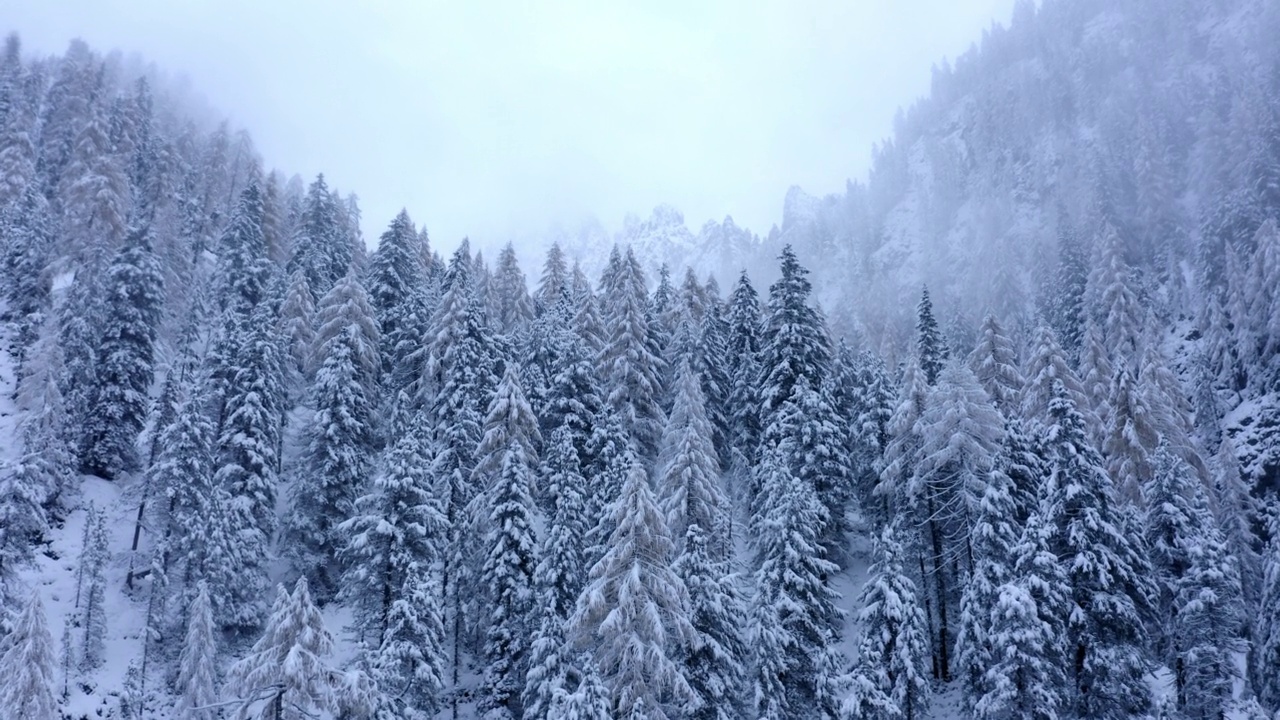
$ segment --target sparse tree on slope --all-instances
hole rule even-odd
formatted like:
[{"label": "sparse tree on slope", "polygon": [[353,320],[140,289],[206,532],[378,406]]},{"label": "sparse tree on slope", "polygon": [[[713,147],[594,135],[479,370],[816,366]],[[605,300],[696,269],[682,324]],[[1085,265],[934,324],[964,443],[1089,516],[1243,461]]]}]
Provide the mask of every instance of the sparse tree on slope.
[{"label": "sparse tree on slope", "polygon": [[0,666],[6,669],[0,680],[0,706],[12,717],[27,720],[56,720],[60,715],[54,692],[55,674],[55,658],[52,638],[48,629],[43,604],[38,593],[33,593],[11,634],[4,638],[4,651],[0,658]]}]

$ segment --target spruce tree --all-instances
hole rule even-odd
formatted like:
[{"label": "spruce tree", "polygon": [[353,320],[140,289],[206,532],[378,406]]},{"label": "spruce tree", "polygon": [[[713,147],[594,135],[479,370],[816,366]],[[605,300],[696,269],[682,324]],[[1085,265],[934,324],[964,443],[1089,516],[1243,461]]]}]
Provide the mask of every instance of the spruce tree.
[{"label": "spruce tree", "polygon": [[657,484],[660,501],[673,537],[683,538],[688,528],[695,524],[712,537],[714,548],[728,548],[724,515],[729,511],[720,482],[720,469],[712,441],[712,427],[706,416],[704,398],[698,378],[687,362],[681,364],[676,380],[675,403],[665,429],[660,457],[660,476]]},{"label": "spruce tree", "polygon": [[207,589],[202,584],[188,610],[185,637],[180,656],[177,683],[179,694],[178,708],[193,720],[213,720],[216,710],[210,707],[218,701],[217,670],[217,643],[210,599]]},{"label": "spruce tree", "polygon": [[280,585],[272,610],[261,635],[247,655],[233,665],[228,672],[228,684],[240,698],[242,715],[259,703],[270,718],[299,719],[336,708],[331,677],[333,673],[326,662],[333,649],[333,638],[325,627],[323,618],[311,598],[306,579],[300,578],[291,594]]},{"label": "spruce tree", "polygon": [[625,259],[620,261],[615,286],[605,293],[608,338],[597,359],[607,388],[606,401],[613,408],[634,446],[636,453],[646,464],[650,464],[657,454],[664,418],[659,402],[663,394],[662,379],[666,364],[658,354],[657,338],[652,334],[646,310],[647,289],[644,274],[629,248]]},{"label": "spruce tree", "polygon": [[949,352],[942,337],[933,313],[933,307],[927,287],[922,290],[921,299],[917,307],[917,355],[921,369],[928,384],[933,385],[948,359]]},{"label": "spruce tree", "polygon": [[1269,708],[1280,708],[1280,505],[1273,504],[1267,509],[1266,526],[1270,537],[1261,557],[1262,579],[1257,607],[1260,613],[1254,624],[1254,646],[1252,664],[1254,689],[1263,705]]},{"label": "spruce tree", "polygon": [[1066,566],[1072,604],[1067,630],[1073,689],[1064,706],[1083,716],[1103,718],[1124,718],[1147,707],[1145,635],[1142,619],[1151,602],[1150,566],[1139,545],[1126,532],[1126,520],[1101,459],[1087,437],[1084,421],[1062,382],[1055,379],[1049,410],[1052,423],[1047,427],[1046,448],[1049,457],[1048,502],[1059,508],[1054,549]]},{"label": "spruce tree", "polygon": [[858,618],[864,629],[851,679],[853,691],[841,707],[840,717],[844,720],[870,720],[874,718],[899,718],[913,720],[924,718],[928,712],[931,695],[927,668],[929,653],[924,614],[920,607],[915,585],[906,572],[904,550],[895,526],[890,525],[875,540],[875,559],[860,598],[861,606]]},{"label": "spruce tree", "polygon": [[1017,354],[1012,341],[1005,334],[1003,328],[994,314],[986,314],[979,332],[979,342],[968,358],[968,365],[997,408],[1007,417],[1016,413],[1024,381],[1021,373]]},{"label": "spruce tree", "polygon": [[33,592],[12,632],[4,638],[4,650],[0,657],[0,666],[7,669],[0,679],[0,704],[11,717],[27,720],[56,720],[61,717],[54,693],[55,675],[55,658],[52,638],[48,629],[43,605],[38,592]]},{"label": "spruce tree", "polygon": [[563,251],[557,241],[548,249],[543,266],[542,274],[533,298],[540,313],[546,311],[558,302],[562,292],[566,293],[571,291],[572,278]]},{"label": "spruce tree", "polygon": [[348,539],[342,556],[346,570],[339,598],[357,608],[355,627],[358,636],[369,648],[378,683],[386,695],[397,698],[397,710],[404,714],[435,711],[443,685],[445,667],[444,632],[440,603],[442,599],[436,567],[445,557],[448,530],[443,509],[432,485],[429,431],[424,414],[389,450],[366,493],[354,502],[354,515],[339,526],[339,533]]},{"label": "spruce tree", "polygon": [[820,541],[826,511],[810,484],[793,473],[787,460],[788,449],[774,446],[766,449],[756,470],[762,498],[751,523],[756,569],[756,594],[753,600],[753,645],[757,648],[759,660],[754,671],[756,713],[758,717],[785,718],[812,717],[819,686],[818,664],[830,639],[830,630],[840,615],[834,604],[839,596],[829,585],[829,579],[838,569],[827,557]]},{"label": "spruce tree", "polygon": [[760,345],[758,389],[763,416],[761,421],[767,426],[773,414],[792,394],[795,385],[803,376],[811,387],[820,387],[826,378],[831,360],[831,346],[822,322],[816,311],[808,305],[811,284],[806,277],[809,271],[801,266],[789,244],[781,253],[781,278],[770,287],[767,319]]},{"label": "spruce tree", "polygon": [[81,621],[84,628],[84,634],[79,666],[81,670],[88,671],[96,670],[104,661],[105,641],[107,626],[105,614],[106,588],[105,572],[110,556],[109,537],[105,515],[91,505],[86,518],[85,544],[82,548],[80,562],[80,572],[83,579],[82,593],[83,609]]},{"label": "spruce tree", "polygon": [[688,526],[681,553],[674,564],[674,570],[687,589],[689,596],[689,620],[693,629],[693,638],[684,654],[684,672],[696,700],[685,715],[693,720],[728,720],[745,716],[748,704],[744,693],[748,655],[747,637],[741,621],[747,614],[747,606],[738,575],[733,570],[732,563],[713,547],[710,535],[696,523]]},{"label": "spruce tree", "polygon": [[501,252],[493,281],[493,290],[497,306],[497,313],[493,320],[498,331],[509,334],[525,329],[534,318],[534,303],[528,292],[524,274],[520,269],[512,243],[508,243]]},{"label": "spruce tree", "polygon": [[670,566],[674,547],[642,466],[632,458],[621,493],[611,509],[612,530],[604,555],[593,567],[568,624],[570,636],[578,647],[590,648],[610,695],[613,710],[617,717],[665,719],[679,717],[694,695],[677,657],[694,636],[688,617],[689,598],[686,588]]},{"label": "spruce tree", "polygon": [[332,597],[338,580],[337,555],[346,542],[337,527],[352,514],[354,499],[367,482],[371,468],[369,459],[377,448],[376,400],[381,361],[377,346],[378,334],[365,291],[357,279],[349,275],[339,281],[321,303],[317,316],[318,327],[313,354],[317,367],[311,397],[314,414],[303,430],[308,443],[302,459],[303,469],[294,482],[291,511],[286,524],[290,550],[297,559],[301,570],[314,582],[321,597]]},{"label": "spruce tree", "polygon": [[146,421],[149,394],[154,372],[155,343],[163,305],[163,280],[151,246],[149,234],[145,230],[133,233],[115,257],[107,270],[103,324],[96,355],[98,360],[82,459],[83,472],[112,479],[138,465],[134,444]]},{"label": "spruce tree", "polygon": [[726,403],[730,435],[729,442],[734,451],[742,456],[744,464],[755,456],[761,430],[759,389],[755,382],[760,375],[758,363],[761,341],[761,319],[757,294],[744,270],[729,298],[725,363],[730,386]]},{"label": "spruce tree", "polygon": [[[379,346],[381,358],[381,373],[385,383],[394,376],[401,357],[399,343],[408,338],[407,334],[411,329],[405,326],[412,321],[413,304],[424,285],[424,270],[418,251],[418,236],[406,211],[401,210],[381,236],[377,249],[371,256],[364,281],[379,329]],[[399,383],[392,382],[384,389],[392,399],[404,387]]]}]

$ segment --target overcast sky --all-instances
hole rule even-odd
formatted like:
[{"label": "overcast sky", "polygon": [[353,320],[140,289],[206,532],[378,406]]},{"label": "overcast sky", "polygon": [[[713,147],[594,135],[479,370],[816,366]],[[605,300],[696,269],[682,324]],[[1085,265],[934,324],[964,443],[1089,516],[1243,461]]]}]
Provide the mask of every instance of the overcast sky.
[{"label": "overcast sky", "polygon": [[846,178],[865,178],[873,143],[889,135],[895,109],[928,92],[932,64],[962,54],[993,22],[1008,23],[1014,0],[652,0],[631,2],[551,0],[496,2],[385,0],[6,0],[2,21],[20,33],[28,50],[60,54],[72,37],[82,37],[96,49],[140,53],[169,73],[187,76],[208,102],[250,131],[268,166],[309,177],[323,170],[333,186],[360,194],[366,233],[376,237],[402,205],[448,247],[466,233],[489,244],[513,232],[538,232],[558,217],[571,222],[589,212],[614,229],[628,210],[644,215],[661,201],[682,209],[691,228],[726,215],[762,234],[781,219],[783,194],[794,183],[817,195],[843,190]]}]

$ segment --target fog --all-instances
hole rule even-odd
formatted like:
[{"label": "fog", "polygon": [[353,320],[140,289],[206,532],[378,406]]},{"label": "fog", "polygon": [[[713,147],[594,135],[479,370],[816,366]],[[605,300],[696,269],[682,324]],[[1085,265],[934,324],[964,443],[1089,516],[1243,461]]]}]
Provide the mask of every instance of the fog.
[{"label": "fog", "polygon": [[843,189],[846,179],[865,176],[874,142],[890,134],[895,109],[928,92],[932,65],[961,53],[993,22],[1007,22],[1014,0],[802,1],[452,3],[440,2],[324,2],[70,0],[10,3],[3,15],[31,53],[61,53],[72,38],[81,36],[96,49],[140,54],[171,74],[186,76],[209,103],[251,133],[268,166],[307,176],[324,171],[332,186],[360,195],[366,236],[372,240],[402,205],[446,245],[467,234],[485,243],[538,233],[551,223],[594,215],[613,229],[628,211],[643,214],[662,201],[681,209],[691,227],[729,215],[762,235],[780,219],[784,192],[795,183],[818,195]]}]

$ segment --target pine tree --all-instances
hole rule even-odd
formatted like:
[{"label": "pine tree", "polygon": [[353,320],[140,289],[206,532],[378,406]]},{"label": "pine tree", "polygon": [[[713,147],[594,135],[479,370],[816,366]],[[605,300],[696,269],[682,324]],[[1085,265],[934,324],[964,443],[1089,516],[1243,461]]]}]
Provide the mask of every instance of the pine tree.
[{"label": "pine tree", "polygon": [[830,629],[840,616],[834,604],[839,596],[828,584],[837,567],[825,557],[825,551],[819,543],[825,511],[810,484],[794,475],[787,462],[787,448],[767,447],[756,470],[761,490],[760,508],[753,514],[751,529],[756,568],[756,595],[753,601],[753,646],[757,648],[759,661],[755,670],[755,701],[757,717],[782,718],[811,717],[818,692],[818,664],[830,639]]},{"label": "pine tree", "polygon": [[565,622],[572,612],[585,580],[586,509],[583,494],[585,481],[570,427],[566,423],[552,432],[545,453],[543,481],[552,506],[534,577],[538,603],[541,607],[540,622],[530,641],[530,659],[522,699],[526,720],[542,720],[549,716],[557,693],[565,684],[566,662]]},{"label": "pine tree", "polygon": [[543,266],[542,274],[533,299],[537,305],[540,312],[549,309],[557,303],[562,293],[567,293],[571,291],[572,280],[563,251],[557,241],[548,249]]},{"label": "pine tree", "polygon": [[997,600],[989,607],[988,637],[994,651],[991,664],[984,671],[983,694],[975,699],[973,709],[975,717],[985,720],[1028,718],[1035,720],[1054,720],[1067,699],[1066,661],[1066,625],[1070,611],[1070,600],[1066,569],[1053,550],[1057,509],[1048,503],[1039,503],[1027,520],[1020,537],[1010,553],[1014,560],[1009,581],[999,587]]},{"label": "pine tree", "polygon": [[605,296],[609,333],[606,343],[596,360],[608,387],[606,401],[614,410],[634,445],[637,454],[647,465],[657,455],[664,420],[659,401],[663,392],[661,380],[666,364],[658,355],[656,340],[651,331],[646,309],[646,280],[638,262],[629,248],[625,260],[620,261],[616,287],[606,291]]},{"label": "pine tree", "polygon": [[1091,409],[1091,404],[1078,377],[1071,368],[1052,331],[1044,324],[1036,329],[1032,345],[1032,351],[1026,362],[1024,373],[1026,379],[1021,402],[1022,416],[1025,421],[1048,425],[1052,423],[1048,407],[1054,398],[1053,386],[1056,381],[1062,384],[1077,413],[1081,414],[1090,437],[1094,437],[1098,423]]},{"label": "pine tree", "polygon": [[79,667],[85,671],[97,670],[104,660],[104,646],[107,627],[105,615],[106,566],[110,556],[109,539],[105,515],[91,506],[87,516],[85,537],[87,541],[82,550],[80,561],[83,584],[83,607],[82,622],[84,629],[84,638]]},{"label": "pine tree", "polygon": [[439,604],[442,599],[435,566],[445,558],[448,530],[442,506],[432,486],[429,432],[424,414],[389,450],[367,493],[355,500],[353,517],[338,527],[341,535],[348,538],[343,555],[346,572],[340,598],[357,608],[355,628],[360,639],[370,645],[378,683],[387,695],[398,698],[399,713],[428,712],[436,710],[445,672],[444,628]]},{"label": "pine tree", "polygon": [[11,717],[27,720],[55,720],[61,717],[54,693],[54,677],[55,659],[52,638],[48,629],[43,605],[38,592],[34,592],[25,607],[12,633],[4,638],[4,652],[0,656],[0,666],[7,669],[0,679],[0,704]]},{"label": "pine tree", "polygon": [[968,365],[997,408],[1007,417],[1014,414],[1017,410],[1024,380],[1020,372],[1017,354],[1012,342],[1004,333],[1002,326],[993,314],[987,314],[983,320],[978,344],[969,356]]},{"label": "pine tree", "polygon": [[1261,612],[1254,625],[1255,633],[1252,664],[1254,687],[1260,701],[1266,708],[1280,708],[1280,506],[1273,503],[1267,512],[1267,529],[1270,537],[1261,558],[1262,580],[1257,608]]},{"label": "pine tree", "polygon": [[743,465],[755,456],[762,427],[760,418],[761,406],[756,381],[760,374],[758,359],[761,343],[761,320],[757,294],[744,270],[729,299],[728,326],[726,344],[726,372],[731,381],[727,401],[727,411],[730,430],[730,446],[745,459]]},{"label": "pine tree", "polygon": [[262,634],[245,657],[235,663],[228,672],[228,684],[240,698],[242,714],[262,702],[273,719],[296,720],[334,709],[335,703],[330,677],[333,671],[325,663],[333,648],[333,640],[318,609],[312,602],[306,579],[300,577],[291,595],[282,585],[278,589],[277,597]]},{"label": "pine tree", "polygon": [[616,716],[612,714],[610,695],[589,655],[583,653],[577,661],[580,677],[577,688],[571,693],[561,688],[547,717],[554,720],[611,720]]},{"label": "pine tree", "polygon": [[942,338],[933,311],[933,307],[927,287],[922,290],[921,299],[917,307],[917,356],[927,383],[933,385],[946,363],[950,352]]},{"label": "pine tree", "polygon": [[675,716],[693,699],[691,688],[677,659],[694,634],[688,619],[688,592],[670,566],[674,548],[663,515],[656,504],[645,470],[632,458],[621,493],[611,509],[613,530],[603,557],[594,565],[568,624],[569,635],[578,646],[590,648],[611,696],[611,705],[617,717],[664,719]]},{"label": "pine tree", "polygon": [[1073,688],[1065,706],[1086,717],[1124,718],[1147,707],[1147,692],[1143,678],[1149,667],[1144,654],[1145,635],[1141,618],[1151,602],[1150,566],[1135,540],[1126,534],[1126,519],[1117,503],[1113,483],[1102,466],[1101,458],[1088,440],[1084,422],[1062,381],[1054,381],[1046,443],[1051,473],[1048,482],[1049,502],[1059,508],[1055,551],[1066,565],[1072,605],[1067,631]]},{"label": "pine tree", "polygon": [[1078,236],[1070,226],[1063,226],[1058,235],[1058,265],[1055,280],[1056,290],[1050,314],[1054,331],[1062,340],[1066,352],[1071,359],[1079,358],[1085,345],[1083,340],[1086,320],[1084,301],[1087,284],[1087,275],[1084,256]]},{"label": "pine tree", "polygon": [[267,254],[267,246],[264,234],[264,208],[262,192],[257,182],[253,182],[241,193],[230,222],[219,241],[216,283],[219,310],[231,310],[246,316],[265,298],[273,268]]},{"label": "pine tree", "polygon": [[296,272],[291,276],[279,314],[279,332],[282,344],[281,351],[282,363],[289,386],[296,389],[304,387],[310,377],[310,356],[315,334],[314,325],[315,299],[305,273]]},{"label": "pine tree", "polygon": [[317,297],[324,297],[336,282],[347,274],[353,259],[354,247],[341,225],[341,210],[328,188],[323,175],[319,175],[308,188],[300,217],[296,235],[293,239],[293,254],[286,268],[290,276],[299,272],[306,275],[308,285]]},{"label": "pine tree", "polygon": [[218,701],[217,676],[217,643],[210,599],[207,589],[202,584],[188,611],[185,640],[180,654],[177,682],[180,710],[194,720],[213,720],[215,711],[209,707]]},{"label": "pine tree", "polygon": [[713,538],[713,547],[727,549],[728,539],[725,535],[724,516],[728,511],[727,503],[720,485],[720,470],[712,441],[712,428],[706,416],[703,396],[698,377],[686,362],[681,364],[676,380],[675,403],[665,429],[660,457],[660,476],[657,484],[660,501],[673,537],[683,538],[690,525],[697,525]]},{"label": "pine tree", "polygon": [[7,608],[14,606],[14,592],[18,584],[19,569],[34,562],[34,542],[48,530],[46,515],[42,503],[44,490],[29,471],[23,469],[31,467],[24,462],[17,466],[0,469],[0,609],[0,631],[7,625],[8,617]]},{"label": "pine tree", "polygon": [[[47,202],[32,183],[11,206],[0,203],[0,237],[5,239],[2,271],[6,280],[7,316],[13,321],[15,330],[14,351],[20,370],[35,343],[45,317],[51,310],[51,292],[52,278],[47,266],[53,258],[53,222]],[[3,170],[0,166],[0,189],[4,188]],[[3,150],[0,150],[0,164],[4,162]]]},{"label": "pine tree", "polygon": [[860,600],[859,622],[865,627],[852,675],[853,691],[843,704],[840,715],[843,720],[869,720],[873,718],[900,718],[911,720],[926,717],[931,696],[927,666],[929,654],[924,614],[918,603],[915,585],[905,571],[903,546],[897,537],[896,527],[891,525],[876,538],[874,562]]},{"label": "pine tree", "polygon": [[1240,579],[1237,566],[1229,556],[1226,540],[1210,512],[1203,487],[1189,467],[1163,442],[1155,457],[1155,476],[1143,495],[1147,510],[1144,525],[1157,588],[1156,617],[1160,619],[1156,650],[1174,673],[1177,706],[1191,717],[1218,717],[1230,701],[1235,674],[1233,656],[1237,632],[1243,622]]},{"label": "pine tree", "polygon": [[134,444],[145,423],[154,371],[155,342],[163,305],[163,280],[146,230],[133,233],[113,260],[107,272],[103,325],[98,348],[92,408],[86,428],[86,445],[82,455],[83,471],[110,479],[135,468],[137,461]]},{"label": "pine tree", "polygon": [[831,359],[830,342],[817,311],[807,305],[812,286],[806,277],[808,271],[799,264],[789,244],[781,253],[781,278],[770,287],[767,321],[760,344],[758,391],[760,395],[763,422],[766,426],[771,420],[770,416],[791,396],[794,387],[801,377],[808,380],[810,387],[820,387],[827,376]]},{"label": "pine tree", "polygon": [[695,696],[694,709],[685,715],[693,720],[728,720],[744,716],[747,708],[744,695],[748,654],[747,637],[740,623],[748,611],[739,580],[728,559],[719,559],[707,532],[695,523],[688,526],[681,553],[674,564],[674,571],[687,588],[689,596],[689,619],[695,634],[684,655],[684,673]]},{"label": "pine tree", "polygon": [[[370,258],[364,283],[368,290],[369,300],[374,309],[379,330],[382,376],[387,379],[392,376],[400,358],[398,343],[405,339],[407,316],[413,309],[411,304],[424,285],[424,270],[418,251],[418,236],[406,211],[402,209],[381,236],[377,249]],[[386,388],[392,398],[404,387],[394,384]]]},{"label": "pine tree", "polygon": [[313,580],[321,597],[331,597],[337,588],[337,554],[346,541],[336,527],[352,514],[354,498],[367,481],[371,469],[369,459],[377,447],[376,400],[381,361],[377,348],[378,334],[365,291],[357,279],[349,275],[339,281],[321,303],[317,316],[318,325],[313,356],[318,365],[311,393],[314,414],[304,431],[308,442],[302,461],[305,469],[296,479],[287,529],[291,552],[295,554],[301,570]]},{"label": "pine tree", "polygon": [[537,541],[533,526],[535,510],[532,494],[537,458],[534,444],[540,440],[536,421],[520,389],[515,368],[509,366],[490,405],[484,435],[477,452],[476,481],[485,489],[469,512],[474,517],[482,513],[484,561],[483,576],[487,583],[489,610],[484,652],[487,663],[481,707],[492,716],[520,717],[520,696],[528,661],[531,628],[527,626],[534,598],[534,574],[537,563]]},{"label": "pine tree", "polygon": [[1108,460],[1108,470],[1119,487],[1123,497],[1132,502],[1136,502],[1152,479],[1153,469],[1152,457],[1159,435],[1152,423],[1152,413],[1136,380],[1125,365],[1121,363],[1112,382],[1109,405],[1110,410],[1104,450]]},{"label": "pine tree", "polygon": [[891,509],[904,495],[920,458],[920,448],[922,440],[918,423],[926,407],[928,387],[923,373],[913,355],[907,361],[897,399],[886,428],[888,442],[884,449],[881,470],[873,493],[883,505],[883,511],[879,514],[887,520]]},{"label": "pine tree", "polygon": [[524,274],[520,269],[512,243],[508,243],[501,252],[493,282],[493,290],[497,305],[497,314],[494,319],[496,327],[500,332],[510,334],[525,328],[534,319],[534,304],[529,295]]}]

